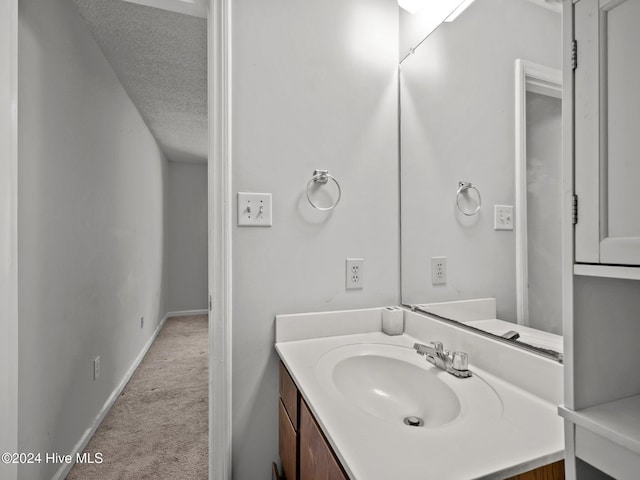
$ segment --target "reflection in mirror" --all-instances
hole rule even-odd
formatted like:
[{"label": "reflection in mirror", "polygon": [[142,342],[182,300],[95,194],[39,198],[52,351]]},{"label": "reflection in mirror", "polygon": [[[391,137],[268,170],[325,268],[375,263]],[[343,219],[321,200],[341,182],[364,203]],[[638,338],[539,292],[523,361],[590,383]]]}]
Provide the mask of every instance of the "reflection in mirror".
[{"label": "reflection in mirror", "polygon": [[[477,0],[452,22],[443,23],[413,47],[401,63],[400,76],[402,267],[402,302],[440,316],[545,351],[562,352],[560,244],[561,200],[561,20],[559,3],[542,0]],[[417,19],[406,13],[401,14],[401,28],[415,36]]]},{"label": "reflection in mirror", "polygon": [[561,202],[561,71],[517,59],[516,64],[516,219],[516,275],[517,323],[561,335],[562,288],[561,275],[561,241],[560,226],[562,221],[560,208]]}]

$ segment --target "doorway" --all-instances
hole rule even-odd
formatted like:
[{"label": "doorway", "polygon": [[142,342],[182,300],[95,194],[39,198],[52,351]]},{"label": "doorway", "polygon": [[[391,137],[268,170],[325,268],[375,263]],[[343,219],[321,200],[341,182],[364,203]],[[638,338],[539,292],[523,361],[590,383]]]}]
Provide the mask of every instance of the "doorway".
[{"label": "doorway", "polygon": [[519,324],[561,335],[562,302],[561,249],[561,225],[562,215],[561,168],[562,84],[561,71],[518,59],[516,64],[516,210],[515,214],[516,234],[517,320]]}]

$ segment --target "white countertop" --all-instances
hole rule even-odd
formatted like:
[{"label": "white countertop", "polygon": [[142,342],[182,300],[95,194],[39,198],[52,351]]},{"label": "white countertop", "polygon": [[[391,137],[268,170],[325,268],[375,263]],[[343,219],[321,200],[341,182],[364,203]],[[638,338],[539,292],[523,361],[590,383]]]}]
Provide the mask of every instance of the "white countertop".
[{"label": "white countertop", "polygon": [[[327,336],[331,329],[313,338],[298,334],[303,323],[310,324],[312,318],[301,318],[303,322],[291,322],[289,318],[279,324],[276,349],[346,471],[352,480],[386,480],[393,478],[501,479],[563,459],[563,422],[556,412],[557,406],[507,382],[476,366],[470,357],[470,368],[475,376],[487,383],[502,400],[502,415],[477,416],[473,422],[462,421],[441,427],[413,429],[409,427],[381,422],[346,402],[339,393],[323,387],[319,379],[316,367],[324,354],[338,347],[354,344],[386,344],[412,347],[413,343],[426,341],[409,335],[389,336],[375,330],[376,318],[372,310],[358,311],[359,318],[354,317],[362,332]],[[329,324],[346,313],[332,312],[327,317]],[[287,327],[295,324],[296,336],[286,335]],[[344,319],[340,323],[342,334],[348,321]]]}]

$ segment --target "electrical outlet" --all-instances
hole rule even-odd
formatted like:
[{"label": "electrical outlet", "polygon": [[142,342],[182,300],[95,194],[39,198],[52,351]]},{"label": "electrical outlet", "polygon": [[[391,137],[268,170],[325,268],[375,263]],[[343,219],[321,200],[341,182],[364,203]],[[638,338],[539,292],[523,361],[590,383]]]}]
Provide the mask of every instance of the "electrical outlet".
[{"label": "electrical outlet", "polygon": [[94,360],[93,364],[94,368],[94,381],[98,379],[100,375],[100,356],[97,356]]},{"label": "electrical outlet", "polygon": [[364,258],[346,258],[346,289],[362,289],[364,280]]},{"label": "electrical outlet", "polygon": [[494,205],[494,230],[514,230],[513,221],[513,206],[499,205]]},{"label": "electrical outlet", "polygon": [[431,270],[432,284],[434,285],[447,283],[447,261],[446,257],[431,257]]},{"label": "electrical outlet", "polygon": [[141,317],[140,320],[140,328],[142,329],[144,325],[144,317]]}]

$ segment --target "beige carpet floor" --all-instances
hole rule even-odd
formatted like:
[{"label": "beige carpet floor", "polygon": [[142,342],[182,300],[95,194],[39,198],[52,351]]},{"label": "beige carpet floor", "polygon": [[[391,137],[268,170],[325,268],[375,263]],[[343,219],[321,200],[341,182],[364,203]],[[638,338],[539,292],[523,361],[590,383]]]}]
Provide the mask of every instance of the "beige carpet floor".
[{"label": "beige carpet floor", "polygon": [[84,450],[93,456],[98,452],[103,453],[103,464],[76,464],[67,477],[68,480],[135,480],[152,479],[157,480],[206,479],[208,470],[208,342],[207,315],[169,318],[164,327],[120,396]]}]

